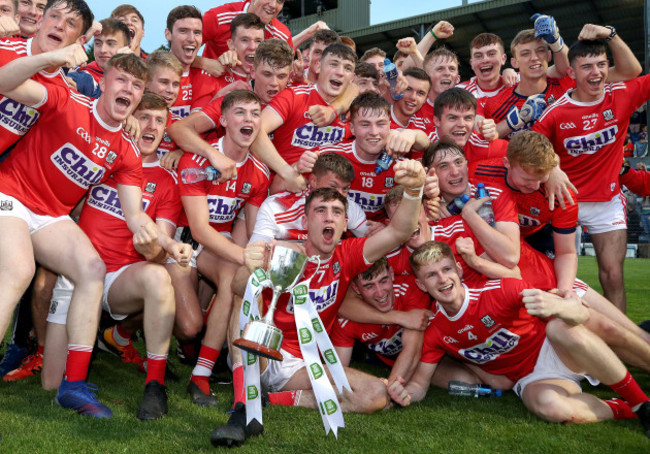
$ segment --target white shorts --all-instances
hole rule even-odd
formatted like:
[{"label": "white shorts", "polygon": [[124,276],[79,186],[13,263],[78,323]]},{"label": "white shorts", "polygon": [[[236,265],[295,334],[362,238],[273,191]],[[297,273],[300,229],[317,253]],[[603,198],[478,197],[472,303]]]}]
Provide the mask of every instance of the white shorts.
[{"label": "white shorts", "polygon": [[[74,291],[74,285],[70,280],[59,274],[54,288],[47,319],[48,322],[58,324],[65,325],[73,291]],[[124,266],[117,270],[106,274],[104,282],[104,289],[102,297],[102,306],[103,310],[107,311],[114,320],[124,320],[128,315],[113,314],[108,303],[108,294],[112,285],[115,281],[131,264]]]},{"label": "white shorts", "polygon": [[590,234],[596,234],[623,229],[627,229],[626,206],[626,198],[620,193],[613,197],[610,201],[602,202],[579,202],[579,220],[582,226],[586,227]]},{"label": "white shorts", "polygon": [[295,356],[283,349],[279,349],[283,356],[283,361],[269,360],[267,362],[267,368],[261,373],[260,378],[261,384],[270,392],[276,392],[281,391],[288,382],[293,376],[297,372],[302,368],[306,367],[303,359]]},{"label": "white shorts", "polygon": [[71,220],[70,216],[66,215],[57,217],[46,215],[39,215],[30,210],[17,199],[11,196],[0,193],[0,217],[15,217],[24,220],[28,226],[30,234],[32,234],[45,227],[56,222],[67,220]]},{"label": "white shorts", "polygon": [[586,379],[594,386],[598,385],[599,381],[588,375],[580,374],[574,372],[567,367],[558,356],[548,339],[546,338],[540,351],[537,360],[534,370],[526,376],[518,380],[513,387],[513,391],[521,398],[526,387],[530,384],[541,380],[552,379],[561,379],[573,382],[579,386],[581,380]]}]

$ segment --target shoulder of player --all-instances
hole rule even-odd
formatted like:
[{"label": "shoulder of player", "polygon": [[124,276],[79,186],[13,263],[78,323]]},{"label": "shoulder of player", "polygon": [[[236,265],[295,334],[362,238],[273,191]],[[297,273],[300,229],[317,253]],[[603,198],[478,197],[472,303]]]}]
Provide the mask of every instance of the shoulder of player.
[{"label": "shoulder of player", "polygon": [[274,18],[270,23],[266,25],[265,29],[269,31],[274,37],[287,41],[292,37],[292,35],[288,27],[276,18]]},{"label": "shoulder of player", "polygon": [[234,18],[240,14],[244,13],[245,5],[246,2],[231,2],[223,5],[218,6],[207,11],[204,16],[215,16],[219,25],[226,25],[231,23]]},{"label": "shoulder of player", "polygon": [[205,158],[194,153],[183,153],[179,161],[178,168],[179,173],[182,169],[192,167],[206,167],[209,165],[209,161]]},{"label": "shoulder of player", "polygon": [[23,38],[8,37],[0,39],[0,51],[3,51],[15,53],[17,57],[25,56],[28,54],[27,49],[27,40]]}]

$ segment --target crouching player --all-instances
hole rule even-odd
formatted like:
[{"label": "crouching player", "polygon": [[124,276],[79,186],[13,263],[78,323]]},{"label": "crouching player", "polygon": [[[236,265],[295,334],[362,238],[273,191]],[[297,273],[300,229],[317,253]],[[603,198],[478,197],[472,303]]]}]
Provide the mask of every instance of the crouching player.
[{"label": "crouching player", "polygon": [[[156,152],[167,120],[168,109],[163,97],[147,92],[133,115],[140,123],[142,135],[138,143],[143,163],[142,203],[147,214],[157,222],[147,222],[133,235],[129,229],[123,213],[116,182],[112,179],[102,184],[91,187],[79,220],[79,226],[88,236],[107,268],[102,305],[114,320],[121,321],[132,315],[144,313],[143,321],[147,352],[147,376],[143,401],[138,412],[138,418],[142,420],[158,419],[167,413],[167,398],[164,377],[175,311],[174,293],[168,273],[160,263],[169,255],[186,266],[191,256],[191,246],[171,240],[180,210],[180,199],[174,177],[159,166]],[[69,280],[60,275],[55,288],[49,314],[42,380],[45,389],[54,389],[61,383],[67,342],[66,325],[67,312],[73,287]],[[120,347],[119,336],[112,335],[110,339]]]},{"label": "crouching player", "polygon": [[[436,313],[426,333],[421,361],[411,380],[403,387],[399,380],[388,389],[392,398],[402,406],[423,399],[438,364],[445,353],[477,365],[488,374],[505,375],[515,382],[514,390],[529,410],[547,421],[569,423],[585,423],[617,418],[634,418],[637,414],[646,434],[650,437],[650,401],[614,353],[601,339],[581,325],[589,318],[590,310],[577,297],[564,298],[535,289],[528,289],[523,281],[511,279],[490,280],[481,288],[470,289],[460,283],[460,267],[447,243],[429,242],[414,251],[410,261],[417,278],[416,284],[436,300]],[[579,383],[583,378],[596,379],[607,385],[624,399],[604,401],[581,390]]]},{"label": "crouching player", "polygon": [[[371,237],[340,240],[347,226],[346,213],[347,199],[334,189],[322,188],[312,191],[306,200],[305,209],[308,234],[304,244],[306,255],[320,257],[320,269],[310,282],[310,294],[322,321],[324,331],[331,333],[341,304],[351,280],[357,275],[407,239],[415,228],[419,211],[425,174],[421,164],[415,161],[404,160],[395,164],[395,182],[406,187],[407,194],[397,210],[397,215],[388,226]],[[299,338],[293,313],[288,308],[289,299],[287,294],[283,294],[278,303],[274,321],[284,334],[282,353],[285,359],[267,364],[261,360],[261,385],[270,391],[269,400],[292,399],[290,404],[316,409],[317,403],[299,345]],[[370,413],[385,408],[389,401],[385,385],[377,378],[351,368],[344,368],[353,392],[344,391],[339,397],[341,408],[344,412]],[[217,427],[212,435],[212,444],[217,445],[241,444],[248,436],[260,434],[264,429],[258,423],[252,422],[247,427],[244,391],[243,372],[233,372],[233,385],[235,389],[235,410],[226,426]],[[253,270],[264,265],[260,259],[264,256],[265,244],[260,241],[247,245],[245,257],[246,267],[241,267],[233,283],[233,290],[239,295],[243,295],[246,281]],[[241,363],[241,351],[234,347],[231,351],[231,363]],[[262,295],[264,305],[267,309],[271,301],[271,293],[265,291]],[[316,265],[310,262],[305,271],[305,277],[314,274]],[[239,329],[231,326],[231,340],[239,338]]]}]

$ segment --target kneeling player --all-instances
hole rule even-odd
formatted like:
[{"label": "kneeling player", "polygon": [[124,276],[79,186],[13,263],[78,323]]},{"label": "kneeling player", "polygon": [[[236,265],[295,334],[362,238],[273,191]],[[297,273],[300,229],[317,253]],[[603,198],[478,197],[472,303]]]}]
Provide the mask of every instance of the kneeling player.
[{"label": "kneeling player", "polygon": [[[144,398],[137,417],[142,420],[157,419],[167,413],[167,399],[164,377],[175,311],[174,293],[168,273],[160,264],[169,254],[186,266],[191,255],[191,246],[171,240],[180,208],[180,201],[174,177],[159,166],[156,151],[164,133],[168,110],[164,98],[147,92],[134,114],[140,125],[142,136],[138,143],[143,162],[142,200],[148,215],[156,220],[156,225],[150,221],[132,236],[121,208],[116,182],[111,180],[91,188],[85,202],[78,225],[89,237],[107,267],[102,306],[114,320],[121,321],[132,315],[144,313],[144,329],[147,352],[147,375]],[[42,380],[45,389],[53,389],[59,386],[63,372],[67,342],[66,321],[73,285],[61,275],[55,288],[49,315]],[[117,351],[130,343],[129,338],[122,343],[113,333],[110,337]]]}]

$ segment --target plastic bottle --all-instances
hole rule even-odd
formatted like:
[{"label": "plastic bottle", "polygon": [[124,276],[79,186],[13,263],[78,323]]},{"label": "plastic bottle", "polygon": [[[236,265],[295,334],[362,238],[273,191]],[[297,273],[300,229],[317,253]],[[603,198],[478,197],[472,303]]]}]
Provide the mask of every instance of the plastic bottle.
[{"label": "plastic bottle", "polygon": [[209,181],[213,181],[219,178],[221,174],[218,170],[211,166],[204,168],[186,168],[181,171],[181,178],[183,183],[187,184],[191,184],[206,180]]},{"label": "plastic bottle", "polygon": [[398,100],[402,98],[404,94],[397,93],[396,89],[399,73],[394,63],[391,62],[390,59],[385,59],[383,69],[386,79],[389,83],[390,89],[390,93],[393,100]]},{"label": "plastic bottle", "polygon": [[378,175],[385,170],[387,170],[393,164],[394,160],[386,151],[382,151],[378,158],[376,162],[375,174]]},{"label": "plastic bottle", "polygon": [[471,198],[467,195],[463,193],[462,197],[457,197],[452,200],[447,206],[447,210],[450,215],[460,215],[465,203]]},{"label": "plastic bottle", "polygon": [[460,381],[449,381],[448,386],[448,391],[450,395],[476,397],[482,396],[483,397],[498,397],[502,395],[502,390],[496,389],[492,389],[491,386],[484,384],[472,384]]},{"label": "plastic bottle", "polygon": [[[488,200],[480,206],[477,212],[480,217],[487,222],[490,226],[495,227],[495,219],[491,200]],[[476,191],[476,198],[479,199],[484,197],[489,196],[489,192],[485,187],[484,183],[478,183]]]}]

